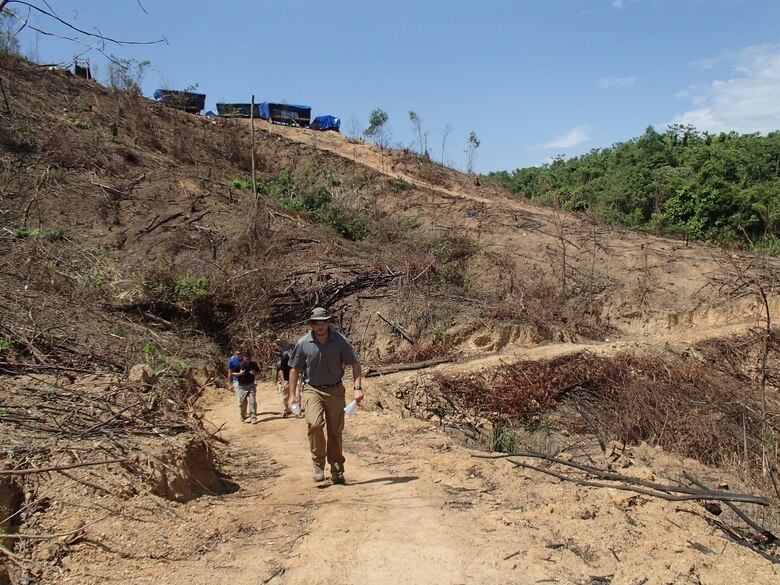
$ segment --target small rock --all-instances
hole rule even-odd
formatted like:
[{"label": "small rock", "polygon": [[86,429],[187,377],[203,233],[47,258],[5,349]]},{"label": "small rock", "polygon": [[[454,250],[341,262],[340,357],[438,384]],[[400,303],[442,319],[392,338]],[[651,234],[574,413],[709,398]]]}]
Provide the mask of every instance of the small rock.
[{"label": "small rock", "polygon": [[128,381],[132,383],[140,383],[149,386],[155,385],[157,377],[152,367],[147,364],[135,364],[130,370],[128,377]]}]

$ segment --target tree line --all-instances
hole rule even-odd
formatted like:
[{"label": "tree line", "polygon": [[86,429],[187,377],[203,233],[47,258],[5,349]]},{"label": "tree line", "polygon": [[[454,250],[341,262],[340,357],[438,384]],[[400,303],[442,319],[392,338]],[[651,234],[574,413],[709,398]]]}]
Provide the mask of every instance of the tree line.
[{"label": "tree line", "polygon": [[642,136],[566,160],[559,156],[543,166],[490,173],[487,178],[524,197],[568,210],[586,212],[603,221],[655,232],[722,244],[735,243],[780,256],[780,130],[767,135],[699,132],[693,126],[675,124],[660,134],[650,125]]}]

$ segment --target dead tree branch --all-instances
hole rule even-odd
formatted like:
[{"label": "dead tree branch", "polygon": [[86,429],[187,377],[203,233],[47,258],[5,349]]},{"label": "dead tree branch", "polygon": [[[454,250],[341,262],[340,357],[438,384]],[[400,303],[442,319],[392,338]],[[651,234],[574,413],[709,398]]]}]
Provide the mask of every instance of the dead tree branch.
[{"label": "dead tree branch", "polygon": [[[746,494],[708,490],[697,490],[689,487],[665,485],[646,481],[620,474],[599,469],[594,467],[560,459],[546,454],[533,452],[514,452],[505,454],[488,456],[473,455],[478,458],[493,459],[523,457],[543,459],[552,463],[574,468],[587,474],[611,481],[621,481],[627,484],[642,486],[656,491],[643,490],[641,493],[675,501],[705,499],[729,501],[738,501],[766,506],[770,505],[769,499],[763,497]],[[524,467],[552,475],[561,479],[581,483],[580,479],[518,462],[513,459],[509,459],[513,465]],[[595,482],[582,483],[596,487],[614,487],[618,489],[629,489],[633,491],[638,490],[630,486],[616,486],[612,484],[603,484]],[[661,494],[657,492],[668,492],[684,494],[684,496],[674,496],[666,497],[670,494]]]},{"label": "dead tree branch", "polygon": [[416,343],[411,336],[406,330],[396,323],[383,316],[378,310],[376,313],[382,320],[388,324],[406,340],[412,344]]},{"label": "dead tree branch", "polygon": [[118,458],[116,459],[105,460],[90,462],[85,462],[66,465],[40,468],[34,468],[7,470],[0,470],[0,476],[17,475],[25,475],[29,474],[63,470],[73,468],[100,465],[125,462],[129,460],[128,458]]}]

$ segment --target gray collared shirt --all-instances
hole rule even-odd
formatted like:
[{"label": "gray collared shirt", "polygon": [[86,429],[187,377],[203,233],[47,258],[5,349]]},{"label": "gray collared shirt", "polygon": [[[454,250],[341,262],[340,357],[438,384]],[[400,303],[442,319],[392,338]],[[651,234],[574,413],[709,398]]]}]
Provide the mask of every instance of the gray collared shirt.
[{"label": "gray collared shirt", "polygon": [[356,364],[359,360],[351,344],[344,335],[330,327],[328,338],[324,343],[319,343],[314,337],[313,332],[309,332],[299,339],[289,359],[290,367],[303,371],[303,379],[305,383],[314,386],[323,386],[336,384],[341,381],[344,374],[344,366]]}]

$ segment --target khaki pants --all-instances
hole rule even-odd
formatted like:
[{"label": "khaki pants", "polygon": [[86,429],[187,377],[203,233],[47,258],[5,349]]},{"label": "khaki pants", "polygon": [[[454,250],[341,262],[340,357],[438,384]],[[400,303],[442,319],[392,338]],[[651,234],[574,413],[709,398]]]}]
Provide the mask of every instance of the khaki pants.
[{"label": "khaki pants", "polygon": [[324,470],[326,460],[330,464],[332,473],[343,473],[345,460],[342,450],[342,435],[344,427],[345,387],[341,383],[322,391],[310,386],[306,386],[303,397],[311,454],[315,469]]},{"label": "khaki pants", "polygon": [[255,384],[247,385],[246,386],[236,383],[235,387],[238,404],[240,411],[241,421],[245,420],[247,416],[247,407],[248,407],[251,420],[256,420],[256,389]]}]

